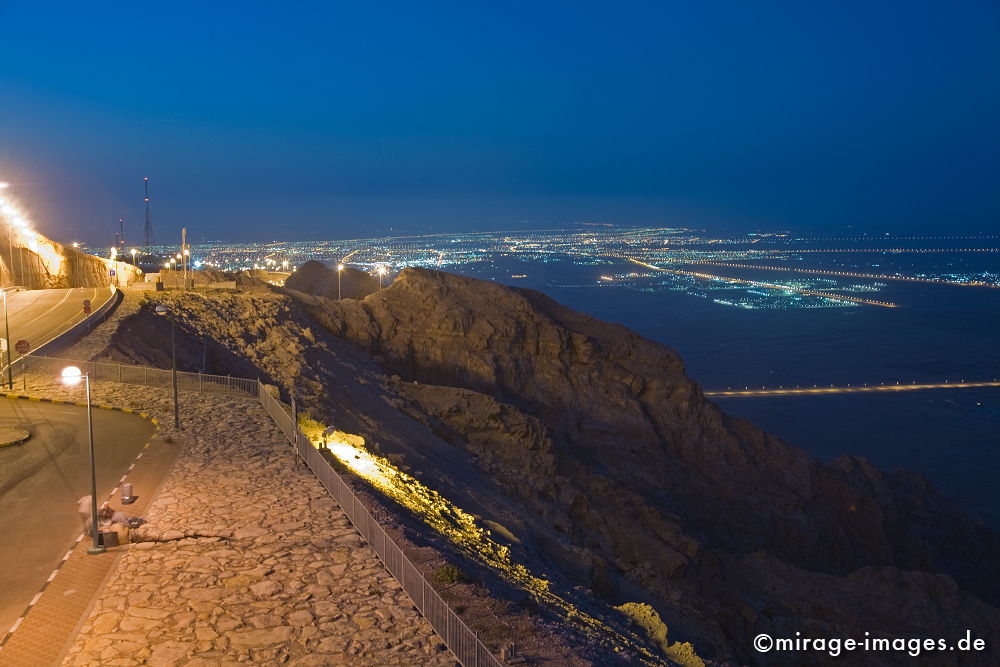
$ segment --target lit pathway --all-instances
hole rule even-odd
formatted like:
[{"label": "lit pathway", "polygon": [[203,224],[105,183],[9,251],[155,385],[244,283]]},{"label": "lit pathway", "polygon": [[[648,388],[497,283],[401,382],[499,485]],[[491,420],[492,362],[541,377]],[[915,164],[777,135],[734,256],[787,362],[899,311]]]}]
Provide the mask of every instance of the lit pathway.
[{"label": "lit pathway", "polygon": [[987,387],[1000,387],[1000,381],[995,380],[982,382],[924,383],[892,384],[818,387],[804,388],[799,387],[783,388],[769,388],[704,392],[706,397],[743,397],[789,395],[808,395],[876,392],[888,392],[911,391],[934,389],[980,388]]}]

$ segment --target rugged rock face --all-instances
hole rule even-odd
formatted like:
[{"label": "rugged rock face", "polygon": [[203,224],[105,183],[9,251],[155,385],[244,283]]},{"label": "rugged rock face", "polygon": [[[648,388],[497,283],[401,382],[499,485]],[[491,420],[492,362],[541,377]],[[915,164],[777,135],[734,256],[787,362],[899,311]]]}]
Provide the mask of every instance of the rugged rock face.
[{"label": "rugged rock face", "polygon": [[[421,269],[405,269],[390,288],[360,301],[315,301],[310,310],[327,329],[373,354],[386,369],[421,386],[404,392],[442,436],[477,454],[485,472],[498,467],[522,482],[507,489],[540,520],[528,521],[538,546],[550,559],[589,577],[588,585],[616,602],[645,594],[673,629],[684,630],[700,650],[723,658],[754,659],[749,642],[756,633],[783,627],[794,629],[834,627],[850,633],[885,627],[917,636],[928,628],[999,628],[1000,581],[988,575],[1000,565],[1000,547],[996,535],[960,514],[919,477],[905,473],[882,474],[862,460],[846,457],[824,465],[745,422],[726,417],[686,376],[675,352],[623,328],[567,309],[539,293]],[[921,610],[920,615],[896,614],[879,603],[863,603],[874,592]],[[962,605],[948,604],[930,592],[943,586],[962,598]],[[858,600],[861,606],[844,609],[838,599]]]},{"label": "rugged rock face", "polygon": [[40,235],[36,235],[30,247],[24,247],[22,237],[2,235],[0,239],[0,277],[5,285],[13,284],[35,289],[106,286],[115,281],[108,271],[114,270],[121,285],[140,278],[142,272],[130,264],[122,262],[114,262],[81,252],[75,248],[52,241]]},{"label": "rugged rock face", "polygon": [[348,299],[360,299],[379,290],[379,278],[349,266],[345,266],[338,279],[338,271],[334,268],[330,268],[318,261],[308,261],[296,269],[285,282],[286,287],[299,291],[332,299],[338,299],[338,295]]},{"label": "rugged rock face", "polygon": [[[296,391],[301,404],[340,427],[363,436],[374,450],[399,457],[433,488],[508,530],[517,557],[587,588],[607,604],[648,603],[667,622],[672,640],[692,641],[701,656],[744,662],[761,661],[750,644],[756,634],[859,637],[962,637],[969,628],[995,646],[1000,619],[997,571],[1000,555],[997,536],[954,509],[920,477],[906,473],[883,474],[855,457],[822,464],[745,422],[726,417],[686,376],[676,353],[627,329],[571,311],[539,293],[427,270],[407,269],[388,288],[363,299],[333,300],[286,288],[284,296],[265,289],[245,294],[157,294],[150,297],[168,302],[184,334],[185,358],[207,349],[215,371],[245,375],[253,367],[268,381]],[[169,330],[147,308],[123,322],[107,353],[114,358],[161,363]],[[768,664],[801,664],[802,655],[770,656]],[[299,287],[329,285],[329,280],[301,281]],[[989,656],[962,656],[987,665]],[[908,656],[878,656],[890,664]]]}]

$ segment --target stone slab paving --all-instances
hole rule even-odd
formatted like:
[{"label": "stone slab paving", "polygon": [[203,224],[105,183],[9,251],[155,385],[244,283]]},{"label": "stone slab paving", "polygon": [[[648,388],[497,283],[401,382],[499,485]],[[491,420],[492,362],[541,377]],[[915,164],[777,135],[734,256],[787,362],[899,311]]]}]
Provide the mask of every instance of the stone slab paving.
[{"label": "stone slab paving", "polygon": [[[62,663],[69,665],[223,665],[243,663],[309,665],[456,665],[454,658],[312,474],[297,465],[292,450],[260,405],[250,400],[183,393],[181,413],[186,446],[145,515],[149,522],[135,533],[142,540],[125,551]],[[160,391],[108,382],[94,385],[95,401],[142,409],[160,417],[172,415],[172,402]],[[47,382],[28,387],[60,399],[61,387]],[[160,435],[171,436],[169,426]]]},{"label": "stone slab paving", "polygon": [[[128,547],[111,547],[105,554],[93,556],[86,553],[91,541],[89,536],[75,543],[25,615],[0,649],[0,667],[34,667],[57,664],[65,653],[79,628],[84,617]],[[122,506],[116,493],[109,502],[113,509],[125,511],[134,516],[142,516],[184,446],[180,441],[170,442],[154,438],[144,447],[125,479],[137,488],[146,490],[134,504]]]}]

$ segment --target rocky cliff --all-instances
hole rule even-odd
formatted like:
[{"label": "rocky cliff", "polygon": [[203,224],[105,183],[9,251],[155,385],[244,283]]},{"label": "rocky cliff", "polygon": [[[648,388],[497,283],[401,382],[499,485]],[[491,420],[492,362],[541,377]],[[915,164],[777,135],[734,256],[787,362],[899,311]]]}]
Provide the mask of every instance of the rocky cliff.
[{"label": "rocky cliff", "polygon": [[0,235],[0,278],[4,285],[17,285],[33,289],[106,286],[115,281],[109,272],[114,270],[121,285],[141,278],[142,272],[131,264],[104,259],[82,252],[75,248],[51,240],[33,232],[29,241],[20,234],[13,233],[13,226],[7,225],[7,234]]},{"label": "rocky cliff", "polygon": [[[872,628],[917,636],[931,628],[999,628],[1000,580],[985,575],[1000,566],[1000,544],[996,535],[962,515],[918,476],[902,472],[884,475],[860,459],[847,457],[823,464],[746,423],[725,416],[685,374],[678,354],[627,329],[569,310],[541,294],[428,270],[406,269],[389,289],[360,301],[315,303],[311,312],[326,328],[374,355],[391,372],[417,383],[403,391],[429,420],[445,427],[448,439],[477,455],[478,466],[507,477],[509,491],[539,519],[533,526],[539,546],[552,560],[571,567],[593,588],[614,601],[645,593],[671,625],[723,658],[753,659],[749,642],[756,633],[832,628],[860,634]],[[840,602],[848,598],[859,603],[846,610]],[[900,603],[914,612],[897,614]]]},{"label": "rocky cliff", "polygon": [[301,265],[286,279],[285,286],[291,289],[332,299],[344,298],[349,299],[360,299],[379,290],[379,277],[375,276],[349,266],[344,267],[339,276],[336,268],[330,268],[317,261],[308,261]]},{"label": "rocky cliff", "polygon": [[[687,378],[677,353],[624,328],[569,310],[541,294],[428,270],[407,269],[386,289],[361,299],[336,300],[291,289],[244,294],[164,295],[184,332],[189,359],[201,349],[221,367],[258,368],[265,379],[297,390],[303,405],[344,429],[361,434],[373,449],[400,459],[432,487],[502,527],[518,557],[582,586],[607,605],[647,602],[666,622],[673,638],[692,641],[700,654],[720,660],[761,661],[750,643],[756,634],[815,636],[962,637],[968,628],[996,643],[1000,619],[997,571],[1000,549],[997,536],[964,516],[917,476],[906,473],[883,474],[856,457],[821,463],[744,422],[727,417]],[[141,313],[121,328],[107,353],[116,359],[160,362],[160,326],[151,313]],[[878,656],[891,664],[901,656]]]}]

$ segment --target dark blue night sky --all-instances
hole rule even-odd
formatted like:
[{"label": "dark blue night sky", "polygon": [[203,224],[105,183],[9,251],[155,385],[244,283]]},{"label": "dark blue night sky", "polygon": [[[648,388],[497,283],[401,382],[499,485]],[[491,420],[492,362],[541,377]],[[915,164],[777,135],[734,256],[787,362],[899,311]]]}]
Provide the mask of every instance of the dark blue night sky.
[{"label": "dark blue night sky", "polygon": [[730,232],[783,228],[803,232],[1000,231],[1000,4],[994,1],[707,2],[543,3],[276,3],[270,7],[232,3],[0,3],[0,178],[29,210],[38,229],[58,240],[110,244],[121,215],[137,241],[142,221],[142,177],[150,176],[158,239],[171,241],[186,224],[194,239],[300,240],[456,230],[549,227],[572,221],[689,225]]}]

